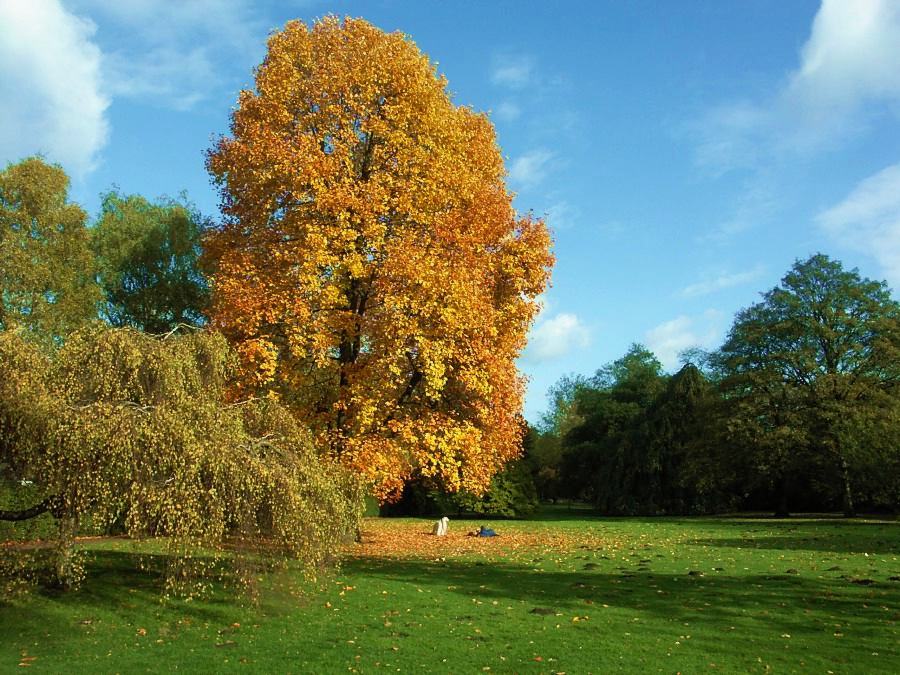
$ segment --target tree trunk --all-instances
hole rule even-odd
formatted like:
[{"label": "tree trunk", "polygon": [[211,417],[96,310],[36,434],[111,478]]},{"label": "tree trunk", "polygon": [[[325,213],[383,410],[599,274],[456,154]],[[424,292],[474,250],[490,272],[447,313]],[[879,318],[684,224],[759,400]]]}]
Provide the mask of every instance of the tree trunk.
[{"label": "tree trunk", "polygon": [[852,492],[849,465],[846,459],[842,455],[841,460],[841,464],[843,488],[843,511],[845,517],[855,517],[856,515]]},{"label": "tree trunk", "polygon": [[74,540],[77,532],[78,522],[77,516],[66,514],[60,516],[58,522],[58,538],[56,546],[56,554],[55,575],[57,584],[64,589],[68,589],[77,585],[81,580],[83,571],[77,564],[74,548]]}]

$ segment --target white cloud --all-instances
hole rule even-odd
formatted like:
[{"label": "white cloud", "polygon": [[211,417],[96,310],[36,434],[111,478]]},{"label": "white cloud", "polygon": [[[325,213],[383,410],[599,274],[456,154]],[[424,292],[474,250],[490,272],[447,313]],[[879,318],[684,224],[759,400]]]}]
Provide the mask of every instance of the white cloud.
[{"label": "white cloud", "polygon": [[698,297],[708,295],[718,291],[752,282],[760,277],[764,271],[763,266],[758,266],[750,270],[728,274],[722,274],[687,286],[680,291],[680,295],[684,297]]},{"label": "white cloud", "polygon": [[705,113],[699,121],[692,125],[690,131],[697,141],[696,160],[698,165],[717,174],[738,168],[744,168],[755,165],[760,159],[762,137],[766,134],[774,119],[773,113],[746,101],[718,105]]},{"label": "white cloud", "polygon": [[511,122],[517,120],[521,115],[521,110],[518,105],[510,101],[504,101],[499,104],[494,112],[494,116],[498,119],[505,122]]},{"label": "white cloud", "polygon": [[74,175],[83,175],[93,168],[108,136],[108,124],[105,114],[109,101],[101,89],[101,52],[93,40],[96,28],[94,24],[65,10],[57,0],[2,1],[0,5],[0,138],[0,162],[14,161],[35,153],[44,154],[49,161],[58,162]]},{"label": "white cloud", "polygon": [[775,188],[759,174],[744,181],[739,196],[735,200],[728,218],[715,225],[707,232],[697,237],[698,242],[720,244],[730,242],[738,235],[771,221],[783,206],[783,198],[777,196]]},{"label": "white cloud", "polygon": [[581,210],[566,200],[558,200],[551,204],[546,210],[547,224],[555,231],[572,228],[581,215]]},{"label": "white cloud", "polygon": [[[247,70],[262,57],[267,29],[251,0],[192,0],[188,2],[160,2],[156,0],[130,0],[126,2],[109,2],[105,0],[72,0],[80,7],[108,25],[104,79],[111,93],[117,96],[146,99],[177,109],[188,109],[209,96],[223,81],[223,64],[233,63],[236,58],[247,61]],[[116,43],[112,36],[128,36]]]},{"label": "white cloud", "polygon": [[698,319],[682,315],[654,327],[645,333],[645,341],[648,347],[657,357],[666,369],[672,370],[678,366],[678,354],[691,347],[709,348],[714,346],[720,334],[720,327],[723,317],[722,313],[715,310],[708,310]]},{"label": "white cloud", "polygon": [[894,0],[824,0],[814,20],[810,38],[803,48],[801,65],[790,81],[788,95],[817,107],[821,112],[835,105],[839,110],[858,106],[868,99],[900,98],[900,5]]},{"label": "white cloud", "polygon": [[514,55],[507,54],[496,56],[493,60],[493,65],[491,73],[491,80],[494,84],[513,89],[522,89],[530,83],[533,77],[534,62],[532,58],[524,55]]},{"label": "white cloud", "polygon": [[890,166],[860,182],[844,200],[819,214],[816,220],[826,233],[843,246],[869,255],[876,259],[893,287],[900,288],[900,163]]},{"label": "white cloud", "polygon": [[786,153],[808,153],[838,145],[865,128],[871,117],[888,111],[896,114],[900,100],[900,4],[894,0],[823,0],[812,26],[809,38],[802,49],[798,68],[788,75],[785,83],[766,100],[733,102],[718,106],[705,115],[693,130],[699,143],[697,159],[702,166],[720,172],[742,167],[752,167]]},{"label": "white cloud", "polygon": [[551,161],[554,157],[553,153],[544,149],[538,149],[529,152],[515,159],[512,163],[509,170],[509,177],[512,182],[524,188],[534,187],[545,178]]},{"label": "white cloud", "polygon": [[560,313],[549,319],[539,319],[537,323],[531,332],[528,345],[523,356],[527,360],[533,362],[542,362],[557,359],[578,348],[586,348],[590,342],[590,331],[575,314],[567,313]]}]

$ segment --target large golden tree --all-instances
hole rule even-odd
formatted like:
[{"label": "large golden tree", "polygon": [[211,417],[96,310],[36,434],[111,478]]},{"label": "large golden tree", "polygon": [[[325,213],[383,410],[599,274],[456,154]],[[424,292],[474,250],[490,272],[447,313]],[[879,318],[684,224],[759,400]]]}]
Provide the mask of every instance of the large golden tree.
[{"label": "large golden tree", "polygon": [[206,242],[213,292],[212,322],[234,342],[243,360],[246,389],[278,396],[314,429],[322,444],[370,479],[379,498],[388,498],[415,474],[451,489],[484,490],[495,472],[518,453],[523,382],[515,367],[552,264],[549,234],[542,220],[517,216],[504,182],[505,171],[492,124],[485,115],[453,103],[444,78],[406,35],[385,33],[363,20],[326,18],[310,26],[294,21],[269,39],[267,56],[256,72],[255,91],[242,91],[229,135],[209,152],[208,167],[221,189],[225,221]]}]

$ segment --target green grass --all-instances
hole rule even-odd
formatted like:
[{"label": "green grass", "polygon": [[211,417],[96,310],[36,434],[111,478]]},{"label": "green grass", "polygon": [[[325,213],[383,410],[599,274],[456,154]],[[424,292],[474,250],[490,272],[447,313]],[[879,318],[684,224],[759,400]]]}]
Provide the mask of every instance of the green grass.
[{"label": "green grass", "polygon": [[[562,509],[533,522],[493,522],[508,537],[476,543],[474,552],[461,553],[435,540],[433,555],[419,550],[404,554],[404,542],[398,537],[398,557],[347,557],[340,572],[311,586],[287,572],[266,578],[259,607],[247,606],[220,589],[201,601],[161,601],[157,577],[137,570],[131,545],[120,541],[89,544],[88,579],[79,591],[61,595],[37,593],[0,606],[0,672],[12,671],[21,661],[42,672],[425,672],[699,672],[900,673],[900,525],[895,521],[820,519],[602,519]],[[572,546],[507,546],[523,530],[568,536]],[[428,522],[371,520],[364,529],[390,527],[424,539]],[[476,522],[453,521],[452,533],[474,528]]]}]

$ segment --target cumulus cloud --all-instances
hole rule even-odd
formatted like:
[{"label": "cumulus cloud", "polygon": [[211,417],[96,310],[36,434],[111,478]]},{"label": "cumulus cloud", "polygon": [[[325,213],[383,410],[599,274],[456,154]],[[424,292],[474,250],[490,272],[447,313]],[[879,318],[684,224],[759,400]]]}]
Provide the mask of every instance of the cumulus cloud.
[{"label": "cumulus cloud", "polygon": [[842,201],[819,214],[816,219],[820,227],[839,244],[872,256],[882,267],[885,275],[894,288],[900,288],[900,163],[888,167],[860,182]]},{"label": "cumulus cloud", "polygon": [[666,369],[672,370],[678,366],[678,354],[691,347],[711,348],[719,338],[722,313],[715,310],[709,310],[697,319],[684,315],[658,325],[648,331],[645,335],[645,341],[648,347],[657,357]]},{"label": "cumulus cloud", "polygon": [[549,170],[549,165],[554,157],[553,153],[544,149],[537,149],[526,153],[513,160],[510,166],[509,175],[510,181],[521,187],[526,188],[534,187],[544,180]]},{"label": "cumulus cloud", "polygon": [[893,0],[824,0],[814,20],[810,38],[803,48],[800,68],[791,78],[787,94],[823,114],[832,106],[840,111],[856,107],[871,99],[900,99],[900,4]]},{"label": "cumulus cloud", "polygon": [[102,91],[101,78],[102,54],[93,40],[96,29],[94,24],[65,10],[57,0],[33,0],[28,2],[0,2],[0,149],[0,162],[15,161],[25,156],[38,153],[45,155],[48,160],[62,164],[69,172],[79,176],[89,172],[98,160],[98,154],[106,142],[109,128],[105,113],[110,101]]},{"label": "cumulus cloud", "polygon": [[176,109],[189,109],[209,96],[223,82],[222,65],[240,57],[247,61],[247,69],[261,59],[267,29],[251,0],[193,0],[189,2],[160,2],[156,0],[130,0],[126,2],[109,2],[105,0],[74,0],[75,5],[116,30],[109,30],[109,35],[128,36],[116,42],[110,38],[104,68],[104,79],[113,95],[147,100]]},{"label": "cumulus cloud", "polygon": [[711,294],[721,290],[745,284],[754,281],[760,277],[764,271],[763,266],[758,266],[753,269],[741,272],[721,274],[712,278],[709,278],[687,286],[680,291],[680,295],[684,297],[699,297]]},{"label": "cumulus cloud", "polygon": [[493,60],[493,64],[491,72],[491,80],[494,84],[512,89],[522,89],[530,83],[533,77],[534,62],[531,57],[524,55],[514,55],[507,54],[496,56]]},{"label": "cumulus cloud", "polygon": [[698,142],[698,163],[718,173],[742,167],[752,167],[777,155],[788,153],[807,153],[838,145],[865,128],[871,116],[887,112],[896,114],[900,100],[900,4],[894,0],[824,0],[812,24],[810,36],[801,51],[799,64],[781,87],[765,100],[728,102],[712,109],[692,128]]},{"label": "cumulus cloud", "polygon": [[531,332],[528,345],[525,351],[524,358],[532,362],[543,362],[561,358],[575,349],[588,347],[590,340],[590,331],[576,315],[571,313],[560,313],[551,318],[539,320]]}]

